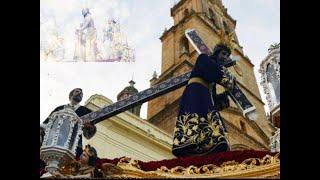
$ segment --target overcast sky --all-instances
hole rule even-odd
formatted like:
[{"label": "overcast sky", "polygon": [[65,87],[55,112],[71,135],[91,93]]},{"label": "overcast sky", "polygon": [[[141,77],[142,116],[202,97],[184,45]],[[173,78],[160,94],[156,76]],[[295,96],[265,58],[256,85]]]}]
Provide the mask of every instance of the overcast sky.
[{"label": "overcast sky", "polygon": [[[174,22],[170,16],[170,9],[173,4],[173,0],[95,0],[88,1],[80,0],[41,0],[40,13],[41,21],[49,22],[55,19],[59,32],[64,39],[64,45],[66,48],[66,58],[72,58],[74,52],[75,36],[74,34],[75,30],[83,20],[81,13],[82,8],[89,7],[97,29],[98,37],[101,37],[103,27],[107,19],[113,18],[120,22],[122,32],[126,35],[128,43],[135,49],[136,61],[129,63],[113,63],[109,62],[105,63],[68,63],[46,62],[40,59],[40,122],[42,122],[56,106],[68,103],[68,95],[71,90],[76,87],[82,88],[84,92],[84,98],[82,104],[92,95],[97,94],[103,95],[115,102],[117,94],[125,87],[129,85],[128,82],[133,78],[136,83],[135,87],[140,91],[150,87],[149,81],[154,71],[160,74],[161,66],[161,42],[159,39],[165,28],[169,29]],[[237,21],[237,26],[236,31],[240,44],[244,48],[244,52],[252,61],[255,66],[255,72],[258,83],[260,82],[260,74],[258,74],[258,70],[260,63],[267,55],[267,50],[272,43],[280,42],[280,0],[223,0],[224,5],[228,9],[228,13]],[[141,118],[146,118],[147,103],[142,105]],[[266,102],[264,94],[260,90],[264,102]],[[41,33],[41,38],[45,37],[45,33]]]}]

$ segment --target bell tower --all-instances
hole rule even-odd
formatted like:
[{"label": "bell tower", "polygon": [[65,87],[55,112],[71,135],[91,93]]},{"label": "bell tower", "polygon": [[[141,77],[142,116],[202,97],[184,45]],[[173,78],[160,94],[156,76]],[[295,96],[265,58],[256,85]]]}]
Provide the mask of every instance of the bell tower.
[{"label": "bell tower", "polygon": [[[161,73],[159,77],[154,76],[150,81],[150,86],[160,83],[168,79],[185,73],[191,71],[198,55],[196,51],[188,41],[184,34],[186,29],[194,29],[197,31],[209,48],[213,48],[219,41],[218,31],[222,30],[227,34],[234,32],[236,27],[236,21],[227,13],[227,9],[223,5],[221,0],[181,0],[171,8],[170,13],[174,21],[173,26],[168,29],[165,29],[160,39],[162,43],[162,56]],[[258,145],[247,145],[256,149],[268,147],[268,137],[272,131],[267,123],[264,108],[264,104],[261,99],[253,69],[254,65],[250,61],[248,57],[243,54],[242,48],[239,44],[236,33],[233,34],[236,46],[231,55],[239,56],[240,60],[236,68],[230,68],[231,73],[235,75],[248,99],[256,106],[259,119],[256,123],[242,117],[240,112],[231,100],[231,107],[221,113],[223,117],[231,127],[229,129],[235,128],[240,131],[245,126],[246,132],[244,136],[255,136]],[[178,113],[179,101],[185,87],[180,88],[148,102],[147,119],[152,123],[170,133],[172,133],[175,126],[176,117]],[[223,88],[218,86],[218,91],[222,92]],[[263,131],[259,128],[258,123],[262,127]]]}]

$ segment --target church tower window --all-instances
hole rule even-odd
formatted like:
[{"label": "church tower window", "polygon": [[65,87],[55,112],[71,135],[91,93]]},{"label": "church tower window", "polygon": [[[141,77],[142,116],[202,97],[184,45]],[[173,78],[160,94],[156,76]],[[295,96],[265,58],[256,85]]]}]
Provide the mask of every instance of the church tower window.
[{"label": "church tower window", "polygon": [[209,18],[209,19],[213,19],[214,18],[214,14],[211,8],[209,8],[209,16],[208,14]]},{"label": "church tower window", "polygon": [[180,41],[180,52],[181,54],[185,53],[189,54],[189,44],[188,39],[184,36],[183,36]]},{"label": "church tower window", "polygon": [[230,28],[229,27],[225,21],[223,21],[223,24],[226,35],[227,34],[231,33],[230,32]]},{"label": "church tower window", "polygon": [[216,20],[215,21],[216,18],[214,13],[212,9],[210,8],[209,7],[209,12],[208,16],[211,21],[212,21],[213,25],[217,27]]}]

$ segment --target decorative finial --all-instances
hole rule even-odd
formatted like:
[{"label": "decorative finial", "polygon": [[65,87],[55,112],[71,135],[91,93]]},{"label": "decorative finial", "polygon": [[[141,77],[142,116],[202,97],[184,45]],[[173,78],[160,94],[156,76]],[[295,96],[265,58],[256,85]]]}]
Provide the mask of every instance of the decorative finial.
[{"label": "decorative finial", "polygon": [[132,79],[131,81],[129,81],[130,86],[133,87],[135,83]]},{"label": "decorative finial", "polygon": [[275,43],[271,45],[270,46],[268,50],[269,53],[273,50],[280,48],[280,43]]},{"label": "decorative finial", "polygon": [[158,75],[157,75],[156,71],[154,71],[152,76],[153,78],[157,78]]}]

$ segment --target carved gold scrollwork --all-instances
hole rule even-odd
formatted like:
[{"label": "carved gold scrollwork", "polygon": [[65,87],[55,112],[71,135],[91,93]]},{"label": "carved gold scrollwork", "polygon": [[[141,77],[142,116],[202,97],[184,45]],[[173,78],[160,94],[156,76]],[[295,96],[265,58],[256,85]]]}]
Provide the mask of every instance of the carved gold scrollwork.
[{"label": "carved gold scrollwork", "polygon": [[200,174],[200,169],[195,166],[189,166],[187,169],[187,174]]},{"label": "carved gold scrollwork", "polygon": [[[158,178],[162,177],[171,178],[199,178],[203,177],[210,178],[246,178],[250,177],[255,178],[268,178],[272,177],[277,178],[280,174],[280,153],[273,156],[267,155],[262,158],[250,158],[245,160],[240,163],[235,161],[228,161],[223,163],[219,166],[212,164],[207,164],[199,167],[192,165],[188,167],[177,166],[172,168],[170,168],[163,166],[154,171],[146,171],[142,170],[138,163],[138,161],[127,157],[121,158],[117,165],[107,164],[102,165],[108,168],[102,168],[105,175],[109,177],[125,178],[129,177],[142,178]],[[110,171],[114,169],[117,171]]]},{"label": "carved gold scrollwork", "polygon": [[[267,155],[261,159],[257,158],[253,158],[247,159],[240,163],[239,163],[235,161],[231,161],[225,162],[219,166],[213,165],[215,164],[210,164],[204,165],[198,168],[198,167],[192,165],[186,168],[179,166],[170,169],[166,168],[168,167],[162,166],[155,171],[155,172],[163,174],[178,176],[185,175],[189,175],[195,177],[199,176],[200,177],[199,175],[214,175],[218,177],[221,176],[225,176],[229,174],[240,174],[238,175],[244,174],[248,171],[252,171],[256,170],[256,174],[262,173],[257,170],[258,169],[265,168],[263,167],[268,168],[269,166],[280,167],[280,158],[279,160],[280,153],[279,153],[274,156]],[[269,176],[278,176],[273,174],[280,174],[280,171],[276,171],[276,172]],[[269,175],[265,175],[263,176],[267,176]]]},{"label": "carved gold scrollwork", "polygon": [[185,174],[185,170],[187,169],[181,166],[176,166],[178,167],[175,167],[171,169],[171,173],[176,174]]},{"label": "carved gold scrollwork", "polygon": [[209,174],[214,173],[219,171],[219,167],[215,165],[211,164],[207,165],[205,165],[200,167],[199,170],[201,171],[198,171],[202,174]]},{"label": "carved gold scrollwork", "polygon": [[123,157],[125,158],[121,158],[118,163],[117,165],[120,166],[128,166],[133,167],[139,169],[140,169],[140,167],[138,163],[138,161],[128,157]]}]

